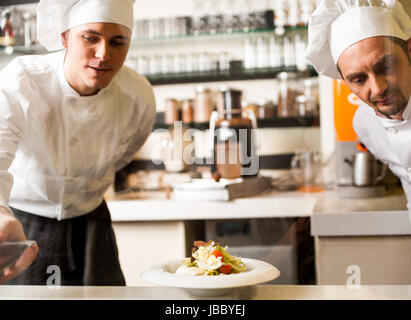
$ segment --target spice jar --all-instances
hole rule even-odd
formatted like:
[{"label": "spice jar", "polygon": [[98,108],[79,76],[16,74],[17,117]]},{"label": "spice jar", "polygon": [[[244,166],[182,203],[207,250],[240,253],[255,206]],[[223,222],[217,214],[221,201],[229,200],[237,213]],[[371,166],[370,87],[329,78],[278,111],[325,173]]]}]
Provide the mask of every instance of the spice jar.
[{"label": "spice jar", "polygon": [[182,103],[182,122],[185,123],[192,123],[194,120],[193,116],[194,112],[194,103],[193,99],[184,99]]},{"label": "spice jar", "polygon": [[301,85],[297,78],[297,74],[293,72],[282,72],[278,74],[277,78],[279,81],[279,85],[278,106],[277,113],[278,117],[282,118],[287,117],[294,117],[298,115],[298,113],[295,107],[296,101],[296,97],[302,94]]},{"label": "spice jar", "polygon": [[172,98],[170,98],[166,100],[165,107],[164,122],[167,124],[172,124],[176,121],[179,121],[181,118],[181,106],[180,101],[177,100]]},{"label": "spice jar", "polygon": [[272,101],[261,101],[258,108],[258,119],[272,119],[276,117],[276,107]]},{"label": "spice jar", "polygon": [[312,78],[308,78],[303,81],[304,89],[304,94],[311,104],[310,108],[311,108],[312,113],[313,117],[318,115],[319,107],[319,90],[318,77],[314,77]]},{"label": "spice jar", "polygon": [[199,123],[210,122],[210,116],[214,109],[214,102],[213,102],[211,90],[202,86],[198,86],[196,90],[196,95],[194,105],[194,122]]}]

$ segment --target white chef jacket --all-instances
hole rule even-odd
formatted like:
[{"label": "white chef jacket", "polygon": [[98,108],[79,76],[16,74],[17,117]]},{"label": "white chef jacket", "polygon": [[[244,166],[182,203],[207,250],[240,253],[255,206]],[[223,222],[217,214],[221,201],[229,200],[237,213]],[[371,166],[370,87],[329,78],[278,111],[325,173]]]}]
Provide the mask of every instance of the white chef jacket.
[{"label": "white chef jacket", "polygon": [[100,205],[106,190],[114,181],[115,172],[131,161],[133,155],[144,143],[151,131],[155,116],[155,100],[152,88],[147,80],[128,67],[123,66],[108,86],[92,96],[81,96],[67,83],[63,71],[64,51],[43,55],[23,56],[15,58],[0,74],[0,205],[11,207],[38,215],[61,220],[86,214]]},{"label": "white chef jacket", "polygon": [[407,197],[407,206],[411,216],[411,97],[403,113],[403,120],[394,120],[383,118],[377,115],[373,109],[364,103],[360,105],[355,114],[353,121],[353,127],[359,139],[370,151],[375,157],[388,166],[391,171],[400,179],[404,191]]}]

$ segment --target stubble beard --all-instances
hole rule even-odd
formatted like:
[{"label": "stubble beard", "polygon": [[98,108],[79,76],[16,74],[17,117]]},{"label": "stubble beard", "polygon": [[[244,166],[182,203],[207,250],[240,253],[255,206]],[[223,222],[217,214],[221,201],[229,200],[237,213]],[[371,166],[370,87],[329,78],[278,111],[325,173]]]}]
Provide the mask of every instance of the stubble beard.
[{"label": "stubble beard", "polygon": [[393,119],[394,116],[401,116],[403,111],[404,111],[408,103],[408,99],[403,95],[401,91],[397,89],[397,90],[394,91],[394,95],[393,96],[390,92],[389,94],[384,94],[384,96],[392,96],[396,97],[396,100],[389,109],[390,110],[386,110],[386,108],[382,109],[377,105],[375,99],[371,101],[373,105],[374,108],[382,115],[383,115],[389,119]]}]

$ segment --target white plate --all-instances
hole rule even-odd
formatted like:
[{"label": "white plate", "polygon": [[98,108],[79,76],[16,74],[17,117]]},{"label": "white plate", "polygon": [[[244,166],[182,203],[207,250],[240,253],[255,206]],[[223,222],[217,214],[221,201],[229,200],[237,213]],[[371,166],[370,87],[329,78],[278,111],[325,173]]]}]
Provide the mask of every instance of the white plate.
[{"label": "white plate", "polygon": [[239,183],[243,181],[243,180],[244,179],[240,178],[238,179],[234,179],[230,180],[226,179],[222,179],[221,178],[219,182],[217,182],[213,179],[193,179],[192,181],[188,182],[178,182],[171,184],[172,188],[176,189],[185,190],[218,190],[225,189],[225,188],[228,184]]},{"label": "white plate", "polygon": [[213,296],[225,294],[235,287],[249,286],[267,282],[279,277],[280,271],[269,263],[259,260],[246,258],[242,258],[243,263],[247,266],[247,271],[242,273],[213,276],[176,275],[175,272],[182,263],[182,259],[177,259],[154,265],[147,270],[141,273],[140,276],[144,281],[159,285],[182,288],[188,289],[193,294],[204,296]]}]

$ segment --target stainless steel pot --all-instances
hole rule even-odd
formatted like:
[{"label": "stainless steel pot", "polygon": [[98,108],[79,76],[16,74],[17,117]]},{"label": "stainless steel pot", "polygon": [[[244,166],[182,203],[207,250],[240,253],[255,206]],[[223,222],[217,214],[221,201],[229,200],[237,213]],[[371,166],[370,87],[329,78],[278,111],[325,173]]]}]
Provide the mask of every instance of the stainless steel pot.
[{"label": "stainless steel pot", "polygon": [[354,156],[353,160],[345,159],[345,162],[350,164],[353,170],[353,185],[358,186],[374,186],[383,179],[386,173],[386,169],[385,165],[381,165],[381,171],[379,174],[379,168],[378,161],[370,152],[366,151],[364,152],[359,152]]}]

